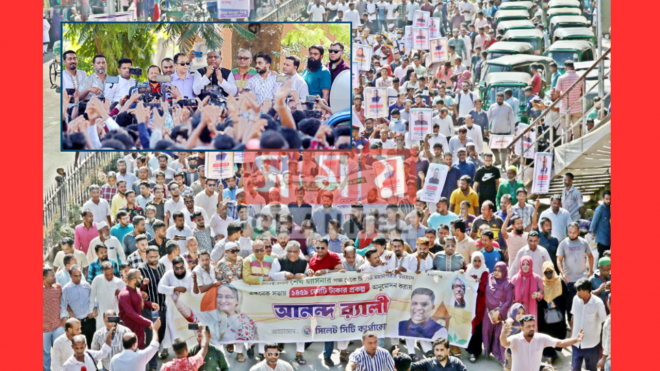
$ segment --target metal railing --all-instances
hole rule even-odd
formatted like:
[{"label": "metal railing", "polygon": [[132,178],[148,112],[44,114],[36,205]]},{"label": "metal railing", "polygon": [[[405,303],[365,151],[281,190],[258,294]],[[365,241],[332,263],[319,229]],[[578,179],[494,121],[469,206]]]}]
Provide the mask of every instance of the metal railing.
[{"label": "metal railing", "polygon": [[[524,184],[528,182],[525,178],[526,170],[531,167],[524,159],[527,152],[533,150],[537,152],[554,152],[555,148],[570,141],[572,132],[579,127],[583,137],[586,123],[588,109],[586,104],[588,100],[588,95],[595,89],[599,89],[602,93],[606,79],[610,78],[611,70],[606,73],[600,72],[602,79],[599,79],[589,88],[586,83],[589,73],[600,65],[611,52],[611,47],[599,58],[594,62],[592,66],[583,73],[576,82],[549,106],[534,120],[529,125],[525,130],[517,134],[507,148],[510,154],[514,152],[517,142],[522,140],[529,133],[533,131],[536,133],[536,137],[528,147],[521,145],[521,151],[509,163],[514,164],[519,163],[519,169],[518,174]],[[567,107],[566,112],[557,114],[554,120],[547,120],[548,116],[557,105],[561,104],[563,99],[568,97],[572,90],[580,86],[582,86],[582,93],[581,97]],[[581,111],[582,115],[576,122],[570,124],[571,109],[578,104],[582,105]],[[602,106],[612,93],[608,92],[600,96]],[[554,127],[560,126],[564,132],[555,138],[555,132]],[[539,150],[539,143],[548,140],[547,146],[543,150]],[[545,125],[540,125],[542,118],[545,122]],[[604,70],[604,62],[602,68]]]},{"label": "metal railing", "polygon": [[257,20],[258,21],[269,22],[284,21],[284,17],[286,17],[288,21],[295,21],[299,20],[302,16],[303,10],[307,8],[308,3],[304,0],[289,0],[282,3],[278,4],[276,8],[272,11]]},{"label": "metal railing", "polygon": [[43,213],[43,224],[44,254],[48,254],[50,249],[59,241],[53,241],[54,228],[57,221],[67,222],[68,214],[67,208],[71,205],[81,205],[88,200],[88,193],[87,188],[96,178],[97,180],[103,168],[122,156],[122,152],[93,152],[87,154],[87,156],[79,161],[78,165],[71,165],[65,169],[65,177],[45,192],[44,196]]}]

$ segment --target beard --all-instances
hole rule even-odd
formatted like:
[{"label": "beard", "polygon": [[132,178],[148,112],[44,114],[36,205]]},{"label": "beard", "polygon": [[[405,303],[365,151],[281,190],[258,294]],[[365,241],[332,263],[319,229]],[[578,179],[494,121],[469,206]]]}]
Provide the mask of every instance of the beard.
[{"label": "beard", "polygon": [[180,280],[181,280],[186,277],[186,272],[185,269],[183,274],[176,274],[178,273],[174,272],[175,277]]},{"label": "beard", "polygon": [[322,63],[320,59],[318,60],[308,59],[307,63],[307,67],[311,72],[315,72],[321,68],[322,64]]},{"label": "beard", "polygon": [[515,231],[517,235],[522,235],[523,233],[523,229],[516,229]]},{"label": "beard", "polygon": [[104,69],[97,69],[95,72],[99,75],[104,75],[106,72],[106,70]]},{"label": "beard", "polygon": [[536,331],[532,330],[526,334],[524,335],[529,338],[533,338],[535,333],[535,332]]},{"label": "beard", "polygon": [[258,73],[259,74],[263,74],[267,72],[267,68],[263,68],[263,69],[256,68]]}]

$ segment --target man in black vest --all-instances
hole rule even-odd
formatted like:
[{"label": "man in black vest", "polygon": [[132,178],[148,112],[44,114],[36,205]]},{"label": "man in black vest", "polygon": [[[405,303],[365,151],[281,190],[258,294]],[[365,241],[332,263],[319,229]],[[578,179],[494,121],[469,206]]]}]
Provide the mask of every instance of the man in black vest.
[{"label": "man in black vest", "polygon": [[[308,268],[308,261],[301,255],[299,242],[291,240],[286,244],[286,256],[274,260],[269,275],[275,280],[281,280],[302,279],[306,277],[305,273]],[[300,365],[304,365],[306,362],[303,357],[303,353],[305,349],[305,342],[300,342],[296,344],[296,360]]]},{"label": "man in black vest", "polygon": [[226,97],[230,95],[234,96],[238,90],[231,70],[221,67],[222,59],[220,51],[207,51],[207,67],[200,68],[194,75],[193,91],[202,101],[207,95],[205,88],[209,85],[217,87],[222,96]]}]

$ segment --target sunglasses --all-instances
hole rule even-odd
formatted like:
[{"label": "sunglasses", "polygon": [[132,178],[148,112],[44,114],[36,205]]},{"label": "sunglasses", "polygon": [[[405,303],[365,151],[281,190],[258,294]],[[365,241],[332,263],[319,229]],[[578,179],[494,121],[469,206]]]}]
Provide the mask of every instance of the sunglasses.
[{"label": "sunglasses", "polygon": [[185,266],[181,266],[177,267],[173,267],[173,270],[178,271],[185,270]]},{"label": "sunglasses", "polygon": [[190,65],[190,62],[184,62],[180,63],[177,63],[182,66],[186,66]]},{"label": "sunglasses", "polygon": [[273,356],[278,357],[279,357],[280,353],[281,352],[268,352],[267,355],[269,357]]},{"label": "sunglasses", "polygon": [[328,248],[324,247],[317,247],[317,250],[325,250]]},{"label": "sunglasses", "polygon": [[265,251],[265,249],[254,249],[254,251],[253,249],[254,253],[261,253]]},{"label": "sunglasses", "polygon": [[241,250],[237,249],[230,249],[232,250],[227,250],[228,253],[237,253]]},{"label": "sunglasses", "polygon": [[272,246],[265,246],[265,249],[272,249]]},{"label": "sunglasses", "polygon": [[248,60],[251,58],[249,57],[238,57],[238,60]]},{"label": "sunglasses", "polygon": [[335,50],[329,49],[329,52],[332,53],[338,53],[342,51],[343,50]]}]

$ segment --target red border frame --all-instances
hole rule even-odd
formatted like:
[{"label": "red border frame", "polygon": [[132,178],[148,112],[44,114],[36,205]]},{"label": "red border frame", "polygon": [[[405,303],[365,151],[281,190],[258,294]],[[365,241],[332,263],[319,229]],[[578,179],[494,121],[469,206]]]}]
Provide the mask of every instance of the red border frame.
[{"label": "red border frame", "polygon": [[[5,349],[14,349],[18,352],[3,359],[3,369],[37,370],[41,368],[42,358],[38,335],[41,330],[41,293],[38,289],[38,261],[42,260],[40,231],[42,206],[40,199],[43,193],[36,174],[42,174],[42,134],[30,135],[29,127],[43,128],[42,110],[25,109],[25,105],[13,103],[24,99],[32,105],[42,106],[43,95],[30,87],[41,86],[39,32],[38,16],[42,13],[42,1],[3,1],[0,27],[3,37],[4,62],[17,64],[4,73],[2,94],[4,151],[16,158],[19,172],[12,171],[13,179],[21,179],[20,188],[2,181],[4,208],[3,222],[14,227],[9,239],[3,243],[5,249],[16,249],[23,257],[18,264],[6,259],[2,270],[5,286],[3,297],[10,300],[2,306],[3,330],[7,337]],[[658,159],[657,152],[653,145],[660,131],[653,115],[647,114],[654,109],[651,103],[656,89],[657,69],[651,67],[656,55],[653,36],[648,42],[644,39],[658,32],[645,14],[659,14],[660,3],[648,1],[637,2],[635,8],[622,1],[613,1],[611,13],[616,23],[614,40],[621,50],[614,55],[625,57],[627,66],[613,76],[617,92],[628,92],[623,94],[615,93],[615,117],[638,125],[647,145],[641,145],[640,136],[630,131],[631,125],[615,120],[613,166],[617,169],[612,184],[616,194],[623,194],[624,185],[630,188],[629,198],[615,203],[614,245],[623,252],[615,255],[615,286],[621,284],[622,290],[615,297],[615,314],[626,326],[615,323],[613,334],[620,335],[613,339],[617,364],[626,365],[626,369],[650,369],[648,355],[654,354],[656,339],[652,325],[658,326],[656,321],[640,321],[639,308],[654,308],[650,301],[656,299],[652,292],[656,277],[652,276],[653,269],[639,269],[643,262],[635,249],[653,249],[653,244],[646,235],[630,229],[623,220],[627,216],[635,216],[649,208],[642,200],[650,184],[648,162],[639,159]],[[649,222],[640,225],[640,229],[646,233]],[[624,330],[631,341],[624,341]],[[641,94],[646,100],[641,102],[637,97]],[[10,197],[17,193],[24,197]]]}]

